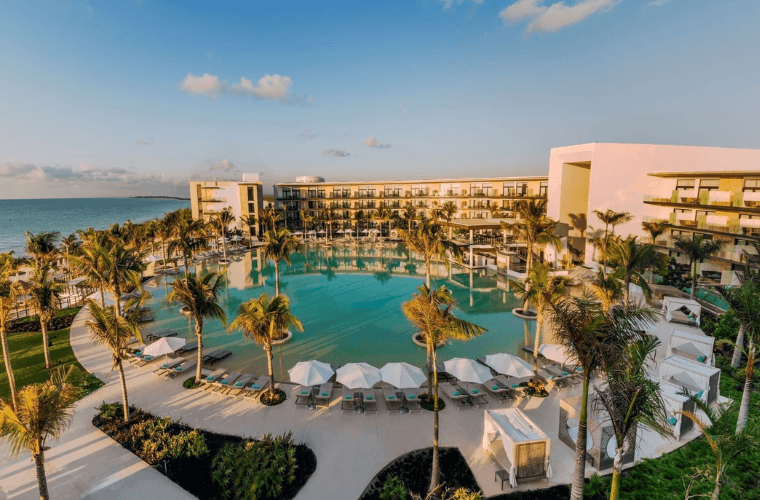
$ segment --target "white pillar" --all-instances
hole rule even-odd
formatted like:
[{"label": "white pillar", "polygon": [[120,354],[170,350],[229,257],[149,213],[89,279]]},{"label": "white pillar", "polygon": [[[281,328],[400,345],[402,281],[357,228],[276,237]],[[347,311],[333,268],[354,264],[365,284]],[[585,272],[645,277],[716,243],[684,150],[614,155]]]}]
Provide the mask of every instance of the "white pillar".
[{"label": "white pillar", "polygon": [[507,242],[507,230],[505,229],[501,232],[503,232],[503,242],[506,246]]},{"label": "white pillar", "polygon": [[475,230],[471,229],[469,231],[469,242],[471,246],[474,242],[474,231]]},{"label": "white pillar", "polygon": [[473,265],[473,248],[471,243],[469,250],[469,266],[472,267]]}]

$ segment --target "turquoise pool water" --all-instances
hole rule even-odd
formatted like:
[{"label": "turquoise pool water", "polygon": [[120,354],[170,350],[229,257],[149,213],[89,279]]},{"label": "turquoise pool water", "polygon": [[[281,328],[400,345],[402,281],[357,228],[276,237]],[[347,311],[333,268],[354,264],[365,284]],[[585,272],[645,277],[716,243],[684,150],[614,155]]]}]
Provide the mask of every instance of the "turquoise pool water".
[{"label": "turquoise pool water", "polygon": [[[292,342],[274,348],[275,375],[286,379],[288,369],[299,361],[315,359],[334,364],[363,361],[379,367],[388,362],[401,361],[424,367],[425,351],[410,340],[414,330],[401,311],[401,303],[410,299],[416,288],[424,282],[424,264],[411,257],[401,245],[379,248],[361,245],[350,247],[306,247],[292,257],[292,265],[282,268],[281,289],[291,300],[292,312],[303,322],[304,332],[295,332]],[[466,343],[455,341],[439,350],[439,359],[443,360],[458,356],[475,358],[498,352],[521,353],[521,347],[532,340],[534,325],[513,316],[510,311],[520,303],[507,288],[506,279],[491,272],[453,267],[449,270],[438,264],[433,271],[437,282],[451,289],[458,305],[456,315],[489,329],[483,335]],[[221,302],[231,322],[240,304],[263,293],[274,295],[274,269],[255,251],[234,257],[227,270],[227,285]],[[234,355],[217,364],[221,367],[258,374],[267,372],[264,350],[238,332],[226,333],[220,321],[210,321],[204,325],[204,351],[220,348],[230,349]],[[147,289],[155,296],[151,301],[157,321],[147,324],[150,330],[174,329],[190,341],[194,339],[193,324],[178,312],[178,305],[165,299],[172,278],[156,278]],[[218,265],[210,262],[196,266],[196,272],[218,269]]]}]

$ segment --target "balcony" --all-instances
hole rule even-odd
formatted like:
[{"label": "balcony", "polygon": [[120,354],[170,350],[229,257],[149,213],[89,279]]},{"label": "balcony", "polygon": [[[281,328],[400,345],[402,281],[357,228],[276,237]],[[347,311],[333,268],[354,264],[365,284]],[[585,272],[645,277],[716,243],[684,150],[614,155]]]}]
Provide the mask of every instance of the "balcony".
[{"label": "balcony", "polygon": [[760,237],[760,219],[749,219],[729,218],[725,216],[710,215],[706,216],[700,216],[694,219],[692,214],[678,213],[673,213],[668,220],[645,217],[644,221],[653,221],[664,222],[675,228],[682,228],[690,230],[704,231],[710,233],[723,234],[747,237],[751,239],[755,239]]},{"label": "balcony", "polygon": [[698,192],[695,190],[674,190],[670,197],[664,196],[648,195],[644,196],[644,202],[650,204],[684,206],[682,205],[711,207],[719,209],[723,208],[733,212],[743,209],[749,209],[753,211],[760,211],[760,192],[736,192],[713,190]]}]

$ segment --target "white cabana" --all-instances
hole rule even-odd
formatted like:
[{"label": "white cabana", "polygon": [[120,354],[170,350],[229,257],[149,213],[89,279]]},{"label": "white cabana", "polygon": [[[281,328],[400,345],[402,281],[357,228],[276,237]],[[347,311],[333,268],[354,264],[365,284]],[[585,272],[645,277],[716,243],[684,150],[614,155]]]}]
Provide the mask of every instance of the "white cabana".
[{"label": "white cabana", "polygon": [[[668,322],[680,322],[680,323],[700,325],[701,309],[701,305],[694,300],[683,298],[664,296],[662,302],[662,311],[665,317]],[[685,306],[689,311],[688,315],[679,310]]]},{"label": "white cabana", "polygon": [[714,354],[713,350],[715,341],[714,337],[686,332],[674,328],[669,339],[667,351],[667,356],[675,355],[711,366],[715,366]]},{"label": "white cabana", "polygon": [[658,381],[660,388],[660,393],[666,412],[666,419],[676,440],[680,440],[681,436],[693,428],[694,424],[692,420],[682,414],[683,411],[694,412],[695,408],[694,402],[684,395],[680,394],[681,388],[675,385],[662,381]]},{"label": "white cabana", "polygon": [[663,360],[660,366],[660,379],[666,382],[688,390],[691,393],[695,393],[701,400],[711,403],[717,400],[719,391],[720,369],[703,364],[688,360],[679,356],[670,356]]},{"label": "white cabana", "polygon": [[550,463],[551,441],[549,437],[518,408],[508,408],[497,410],[484,410],[484,429],[482,439],[482,446],[484,450],[491,454],[500,466],[509,473],[509,479],[512,487],[516,487],[519,481],[552,477],[552,471]]}]

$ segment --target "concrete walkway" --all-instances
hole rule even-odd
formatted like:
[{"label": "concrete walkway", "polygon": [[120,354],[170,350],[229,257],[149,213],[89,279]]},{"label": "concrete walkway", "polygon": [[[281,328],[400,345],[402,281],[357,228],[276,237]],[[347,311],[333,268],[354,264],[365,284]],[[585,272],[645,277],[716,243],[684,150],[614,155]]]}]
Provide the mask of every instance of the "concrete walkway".
[{"label": "concrete walkway", "polygon": [[[293,386],[283,385],[290,397],[284,404],[270,408],[248,400],[242,401],[184,389],[181,379],[171,381],[152,377],[153,365],[139,369],[125,364],[130,403],[158,415],[182,420],[189,425],[217,432],[257,437],[267,433],[279,434],[291,430],[296,441],[305,443],[315,452],[318,461],[317,470],[298,495],[298,500],[330,498],[356,500],[374,475],[388,463],[403,453],[430,446],[432,442],[432,413],[387,414],[381,401],[378,414],[341,413],[337,394],[329,408],[316,411],[293,407]],[[48,482],[53,499],[165,498],[164,499],[194,498],[91,425],[95,405],[121,400],[117,374],[111,372],[110,354],[103,348],[89,343],[82,311],[71,326],[71,343],[75,354],[84,367],[106,382],[105,386],[80,401],[71,428],[47,454]],[[451,405],[440,413],[441,445],[458,447],[467,460],[484,494],[489,496],[501,493],[500,484],[493,481],[497,465],[482,451],[483,409],[457,410]],[[519,405],[552,439],[551,460],[554,475],[549,485],[570,482],[573,467],[574,451],[558,440],[558,398],[571,395],[567,390],[544,399],[532,398]],[[9,459],[5,449],[0,449],[0,499],[36,498],[36,477],[29,455]],[[678,443],[644,435],[645,446],[636,456],[655,456],[681,445],[697,434],[686,436]],[[520,489],[545,487],[548,483],[542,481],[520,485]],[[500,407],[493,398],[490,408]],[[587,474],[596,471],[588,465]]]}]

